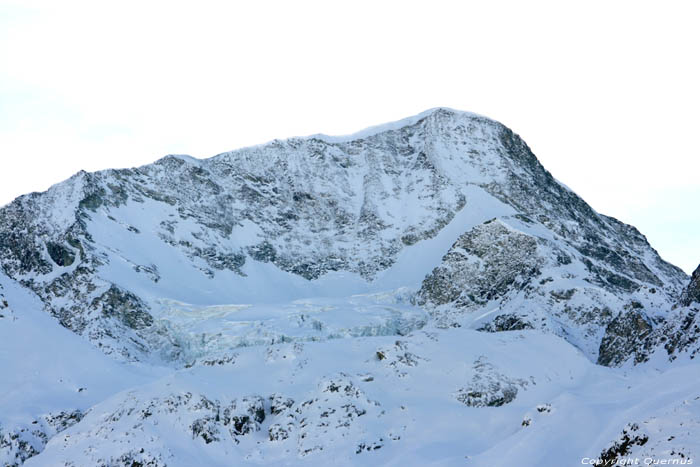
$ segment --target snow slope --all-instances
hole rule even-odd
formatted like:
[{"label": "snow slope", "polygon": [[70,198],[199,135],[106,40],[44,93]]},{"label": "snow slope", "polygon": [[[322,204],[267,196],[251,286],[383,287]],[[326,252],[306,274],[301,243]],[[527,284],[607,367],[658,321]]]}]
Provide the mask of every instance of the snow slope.
[{"label": "snow slope", "polygon": [[12,464],[17,457],[40,452],[46,443],[46,438],[67,425],[77,422],[90,407],[120,390],[149,381],[172,370],[148,366],[123,364],[110,359],[83,339],[61,326],[42,310],[42,305],[38,297],[0,272],[0,367],[3,375],[0,381],[0,460],[3,465]]},{"label": "snow slope", "polygon": [[53,437],[41,455],[31,458],[27,465],[133,465],[216,465],[320,464],[349,465],[578,465],[583,457],[597,458],[616,441],[626,427],[635,423],[651,441],[644,445],[643,457],[678,459],[698,453],[697,429],[700,417],[697,365],[681,365],[663,372],[645,368],[630,372],[594,365],[565,341],[539,331],[515,331],[493,334],[459,328],[447,330],[429,328],[401,338],[369,337],[310,343],[289,343],[240,349],[222,364],[198,365],[169,374],[149,384],[122,391],[92,407],[80,422]]}]

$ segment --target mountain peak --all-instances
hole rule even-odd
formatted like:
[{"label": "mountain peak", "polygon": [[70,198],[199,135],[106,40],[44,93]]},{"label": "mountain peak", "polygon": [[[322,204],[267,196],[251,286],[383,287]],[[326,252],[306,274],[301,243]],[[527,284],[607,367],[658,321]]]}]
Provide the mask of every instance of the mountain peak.
[{"label": "mountain peak", "polygon": [[436,107],[419,113],[415,115],[398,120],[369,127],[354,133],[346,135],[336,135],[316,134],[308,136],[307,138],[318,139],[330,143],[342,143],[371,137],[379,134],[397,130],[407,127],[412,126],[425,119],[436,119],[440,117],[454,118],[458,116],[463,117],[486,119],[486,118],[473,113],[453,109],[445,107]]},{"label": "mountain peak", "polygon": [[[110,170],[76,177],[34,197],[32,206],[12,203],[0,219],[0,227],[6,232],[0,240],[0,255],[5,271],[16,279],[34,273],[32,286],[71,330],[99,338],[99,344],[138,359],[143,351],[123,347],[140,341],[136,349],[156,349],[132,334],[143,329],[124,329],[130,339],[113,341],[112,321],[94,318],[119,297],[141,314],[163,310],[162,300],[212,305],[218,303],[283,302],[313,296],[336,297],[409,286],[426,307],[475,308],[496,298],[510,300],[527,287],[564,297],[563,287],[592,289],[580,295],[628,296],[654,310],[678,296],[686,276],[662,260],[635,229],[596,213],[574,193],[562,187],[539,163],[523,140],[499,123],[474,114],[440,107],[394,122],[370,128],[349,136],[295,138],[237,150],[202,160],[174,154],[136,169]],[[67,312],[56,281],[71,289],[82,306]],[[570,338],[595,360],[599,341]],[[487,246],[492,240],[512,247],[511,263]],[[573,336],[581,323],[547,324],[559,334]],[[109,315],[122,316],[122,323],[159,323],[157,317],[134,320],[110,308]],[[601,299],[585,298],[585,314],[605,308]],[[496,294],[481,278],[487,275],[506,281]],[[442,280],[454,282],[456,288],[442,297]],[[549,291],[549,275],[567,277]],[[86,294],[77,286],[87,281],[98,296]],[[600,331],[608,317],[589,325]],[[519,246],[527,245],[530,257],[521,256]],[[534,327],[549,321],[524,320]],[[500,274],[503,267],[522,275]],[[543,287],[527,284],[545,280]],[[653,288],[659,291],[654,297],[646,292]],[[431,286],[423,284],[427,274]]]}]

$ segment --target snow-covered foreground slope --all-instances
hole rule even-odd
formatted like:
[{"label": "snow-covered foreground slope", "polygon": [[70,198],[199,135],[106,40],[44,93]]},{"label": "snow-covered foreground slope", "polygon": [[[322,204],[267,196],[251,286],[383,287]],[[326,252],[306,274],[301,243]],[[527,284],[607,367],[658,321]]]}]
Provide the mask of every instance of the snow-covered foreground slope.
[{"label": "snow-covered foreground slope", "polygon": [[698,272],[692,278],[662,260],[635,228],[599,214],[549,174],[517,135],[498,123],[476,115],[439,108],[405,120],[345,137],[316,136],[278,141],[201,160],[171,155],[145,167],[78,174],[45,192],[27,195],[0,209],[0,365],[0,458],[6,464],[51,465],[195,465],[280,464],[579,465],[583,458],[611,460],[627,454],[685,461],[699,453],[698,367],[693,358],[700,350],[698,320]]},{"label": "snow-covered foreground slope", "polygon": [[61,430],[78,422],[90,407],[121,390],[150,381],[156,376],[168,374],[171,370],[139,365],[126,365],[110,359],[83,339],[61,326],[42,310],[42,304],[36,296],[0,272],[0,367],[2,374],[0,381],[0,465],[9,465],[42,451],[49,438]]},{"label": "snow-covered foreground slope", "polygon": [[487,333],[459,327],[442,329],[430,324],[402,336],[365,336],[321,342],[289,342],[232,349],[218,359],[196,361],[188,368],[177,370],[114,362],[40,312],[37,298],[4,277],[1,290],[8,306],[3,309],[1,413],[3,461],[12,463],[22,454],[42,453],[29,459],[26,465],[214,465],[310,463],[412,465],[577,465],[583,457],[597,458],[630,432],[639,441],[630,448],[636,456],[673,459],[693,458],[699,452],[700,402],[697,365],[686,359],[661,371],[650,365],[619,370],[596,365],[563,339],[534,330]]},{"label": "snow-covered foreground slope", "polygon": [[198,364],[119,392],[90,408],[80,422],[54,436],[40,455],[30,459],[25,465],[168,465],[172,466],[261,464],[406,465],[577,465],[585,457],[597,458],[615,442],[629,424],[638,426],[636,433],[649,439],[645,444],[633,448],[655,458],[681,459],[699,453],[700,393],[697,384],[697,365],[683,364],[662,372],[647,368],[627,372],[595,365],[562,339],[536,331],[515,331],[493,334],[458,328],[444,330],[428,327],[403,337],[364,337],[323,342],[289,343],[239,349],[224,361]]}]

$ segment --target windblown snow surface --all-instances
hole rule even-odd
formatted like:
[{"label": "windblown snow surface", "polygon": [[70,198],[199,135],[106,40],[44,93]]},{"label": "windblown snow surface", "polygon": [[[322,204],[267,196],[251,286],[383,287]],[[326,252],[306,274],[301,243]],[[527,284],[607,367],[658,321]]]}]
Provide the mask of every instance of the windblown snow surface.
[{"label": "windblown snow surface", "polygon": [[0,210],[0,462],[5,466],[396,465],[553,466],[643,464],[687,465],[700,462],[700,395],[698,281],[662,260],[636,229],[595,211],[542,168],[523,141],[504,126],[474,114],[435,108],[411,118],[343,137],[316,136],[278,141],[201,160],[172,155],[145,167],[78,174],[43,193],[26,194]]}]

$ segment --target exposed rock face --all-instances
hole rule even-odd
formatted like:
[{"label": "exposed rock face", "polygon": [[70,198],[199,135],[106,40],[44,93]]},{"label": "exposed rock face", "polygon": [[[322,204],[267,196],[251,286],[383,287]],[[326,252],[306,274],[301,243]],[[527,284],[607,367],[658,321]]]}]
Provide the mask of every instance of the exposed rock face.
[{"label": "exposed rock face", "polygon": [[671,361],[684,356],[693,359],[700,353],[700,303],[698,299],[698,282],[700,267],[693,274],[689,284],[684,291],[677,306],[662,318],[661,322],[641,341],[635,339],[634,346],[629,352],[635,354],[635,362],[647,361],[656,353],[665,353]]},{"label": "exposed rock face", "polygon": [[[606,328],[600,347],[598,359],[598,364],[609,366],[614,366],[624,363],[645,338],[650,334],[653,328],[652,324],[644,313],[635,309],[621,313],[610,322]],[[635,361],[642,361],[641,356],[637,355]]]},{"label": "exposed rock face", "polygon": [[131,293],[121,289],[113,284],[107,291],[94,299],[91,304],[91,308],[101,310],[103,315],[118,319],[121,323],[129,328],[137,330],[147,328],[153,324],[153,318],[146,310],[146,305],[137,297]]},{"label": "exposed rock face", "polygon": [[690,283],[683,293],[680,302],[681,306],[691,306],[692,303],[700,304],[700,265],[692,275]]},{"label": "exposed rock face", "polygon": [[627,425],[618,439],[612,443],[612,445],[602,452],[600,456],[603,465],[615,465],[619,460],[627,457],[635,446],[643,446],[648,442],[649,438],[646,434],[639,433],[640,429],[638,424],[634,423]]},{"label": "exposed rock face", "polygon": [[4,466],[13,467],[21,465],[28,459],[40,453],[47,443],[49,439],[77,423],[83,418],[84,414],[78,410],[70,412],[63,412],[42,416],[24,425],[5,432],[0,424],[0,457]]},{"label": "exposed rock face", "polygon": [[478,329],[479,331],[494,332],[512,331],[534,329],[534,326],[528,322],[526,317],[515,315],[517,314],[503,314],[498,316]]},{"label": "exposed rock face", "polygon": [[456,392],[455,396],[457,400],[470,407],[498,407],[514,401],[518,393],[518,389],[527,388],[528,382],[524,380],[513,380],[504,375],[498,373],[495,368],[482,357],[473,363],[474,374],[470,383],[467,387],[461,388]]},{"label": "exposed rock face", "polygon": [[677,358],[679,354],[686,352],[692,360],[700,351],[700,311],[697,307],[680,314],[675,320],[670,320],[656,333],[662,336],[659,340],[664,343],[663,347],[672,359]]},{"label": "exposed rock face", "polygon": [[540,274],[539,268],[543,263],[543,259],[537,256],[537,238],[515,231],[497,219],[478,226],[461,236],[443,259],[443,264],[431,272],[425,279],[418,295],[418,304],[430,303],[437,305],[452,303],[457,306],[480,305],[501,297],[513,290],[521,290],[533,278]]},{"label": "exposed rock face", "polygon": [[[671,355],[677,348],[686,349],[696,344],[700,339],[700,318],[697,317],[700,311],[700,266],[693,272],[690,282],[684,291],[679,302],[679,306],[682,307],[678,315],[675,328],[669,337],[669,341],[665,346]],[[696,345],[692,353],[694,355],[700,352],[700,345]]]}]

